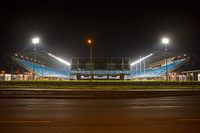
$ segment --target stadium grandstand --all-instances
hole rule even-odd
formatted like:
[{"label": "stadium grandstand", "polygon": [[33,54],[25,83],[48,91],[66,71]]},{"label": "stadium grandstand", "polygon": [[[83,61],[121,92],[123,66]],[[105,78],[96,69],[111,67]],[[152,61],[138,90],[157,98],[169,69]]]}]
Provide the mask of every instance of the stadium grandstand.
[{"label": "stadium grandstand", "polygon": [[[70,69],[70,63],[69,63],[58,57],[57,57],[54,55],[45,51],[38,51],[36,55],[37,55],[35,62],[34,59],[34,53],[30,52],[26,53],[22,53],[18,54],[16,53],[9,56],[13,62],[22,68],[23,69],[18,69],[18,73],[25,73],[24,71],[25,69],[26,73],[28,73],[29,77],[29,79],[33,78],[33,72],[35,71],[36,78],[39,79],[69,79],[71,74]],[[19,72],[20,70],[24,70],[23,71]]]},{"label": "stadium grandstand", "polygon": [[166,52],[168,53],[158,51],[156,52],[155,52],[146,56],[146,57],[141,58],[135,62],[131,63],[130,66],[130,71],[131,71],[130,75],[130,79],[164,79],[168,78],[176,81],[177,75],[176,71],[177,72],[189,62],[191,58],[192,57],[186,54],[182,54],[172,53]]},{"label": "stadium grandstand", "polygon": [[[113,79],[130,80],[156,80],[154,79],[160,80],[168,78],[171,80],[176,80],[181,72],[182,71],[187,71],[186,66],[191,60],[191,56],[186,54],[174,53],[157,51],[148,55],[141,57],[137,60],[131,58],[107,59],[93,59],[91,64],[89,59],[85,59],[73,58],[69,59],[66,61],[48,52],[44,51],[37,51],[37,57],[34,62],[34,52],[21,53],[17,53],[9,55],[9,59],[10,58],[14,64],[18,66],[17,73],[24,75],[29,75],[27,79],[33,79],[34,70],[36,75],[36,79],[40,80],[57,80],[55,79],[63,80],[67,80],[72,79],[76,80],[85,79],[93,79],[97,80],[102,79],[110,79],[115,80]],[[167,72],[167,78],[166,75],[166,70]]]}]

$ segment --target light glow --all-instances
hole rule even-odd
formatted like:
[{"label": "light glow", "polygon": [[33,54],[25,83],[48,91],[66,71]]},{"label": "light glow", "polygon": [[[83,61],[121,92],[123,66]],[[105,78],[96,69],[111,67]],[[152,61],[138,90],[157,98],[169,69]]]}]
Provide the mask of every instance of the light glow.
[{"label": "light glow", "polygon": [[55,56],[50,53],[47,54],[54,58],[66,65],[68,66],[72,65],[70,63],[60,58]]},{"label": "light glow", "polygon": [[41,40],[37,37],[36,37],[32,39],[32,43],[34,44],[38,44],[40,41]]},{"label": "light glow", "polygon": [[131,66],[135,65],[135,64],[139,63],[144,60],[148,58],[154,54],[150,54],[146,56],[132,63],[131,62]]},{"label": "light glow", "polygon": [[90,44],[93,42],[89,39],[88,42]]},{"label": "light glow", "polygon": [[162,38],[162,43],[164,44],[168,44],[169,43],[169,39],[167,38]]}]

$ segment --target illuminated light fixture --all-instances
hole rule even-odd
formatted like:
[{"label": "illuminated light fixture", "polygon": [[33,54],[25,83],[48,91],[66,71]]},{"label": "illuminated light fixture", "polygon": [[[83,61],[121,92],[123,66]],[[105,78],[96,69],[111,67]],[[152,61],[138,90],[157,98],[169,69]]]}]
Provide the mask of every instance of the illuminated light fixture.
[{"label": "illuminated light fixture", "polygon": [[54,58],[66,65],[68,66],[72,65],[70,63],[60,58],[55,56],[50,53],[47,54]]},{"label": "illuminated light fixture", "polygon": [[15,54],[15,56],[18,56],[18,54]]},{"label": "illuminated light fixture", "polygon": [[92,41],[93,40],[88,39],[88,41],[87,41],[90,46],[92,42]]},{"label": "illuminated light fixture", "polygon": [[37,37],[36,37],[32,39],[32,43],[34,44],[38,44],[40,41],[41,40]]},{"label": "illuminated light fixture", "polygon": [[167,38],[162,38],[162,43],[165,44],[169,44],[169,39]]},{"label": "illuminated light fixture", "polygon": [[150,54],[146,56],[130,64],[132,66],[138,63],[139,63],[144,60],[148,58],[154,54]]}]

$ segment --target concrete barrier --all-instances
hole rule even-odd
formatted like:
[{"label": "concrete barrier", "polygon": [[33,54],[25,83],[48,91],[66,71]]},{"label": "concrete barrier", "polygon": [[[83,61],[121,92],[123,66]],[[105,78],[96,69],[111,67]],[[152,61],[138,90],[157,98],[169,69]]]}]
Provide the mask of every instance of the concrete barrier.
[{"label": "concrete barrier", "polygon": [[200,90],[189,89],[185,90],[178,89],[174,90],[150,90],[125,90],[127,91],[121,90],[114,90],[110,91],[100,90],[66,90],[60,89],[56,90],[38,89],[0,89],[0,97],[3,98],[8,97],[12,97],[17,98],[15,97],[20,97],[22,98],[27,97],[31,98],[31,97],[50,98],[138,98],[151,97],[170,96],[175,96],[194,95],[200,95]]},{"label": "concrete barrier", "polygon": [[136,85],[200,85],[200,82],[174,82],[154,81],[156,82],[152,81],[148,82],[147,81],[129,82],[116,82],[118,81],[112,82],[95,82],[97,81],[89,82],[80,82],[76,81],[68,82],[70,81],[62,82],[64,81],[60,82],[56,82],[58,81],[54,82],[54,81],[50,82],[40,81],[36,82],[24,81],[25,82],[21,81],[20,82],[18,81],[1,81],[0,83],[0,87],[7,86],[14,86],[18,85],[25,86],[29,86],[38,85],[36,86],[45,85],[59,86],[70,85],[95,85],[93,86],[97,85],[99,86],[110,85],[117,86],[121,85],[125,86]]}]

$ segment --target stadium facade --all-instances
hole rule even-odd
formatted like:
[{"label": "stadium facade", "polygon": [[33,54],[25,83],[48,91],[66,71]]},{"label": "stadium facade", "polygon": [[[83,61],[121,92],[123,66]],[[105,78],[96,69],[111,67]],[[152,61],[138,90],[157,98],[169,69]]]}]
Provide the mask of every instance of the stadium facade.
[{"label": "stadium facade", "polygon": [[[14,65],[16,65],[17,71],[11,73],[16,73],[23,75],[23,80],[26,75],[29,77],[24,79],[32,79],[33,72],[35,71],[37,80],[41,79],[56,80],[56,79],[63,80],[74,80],[95,79],[93,80],[103,79],[120,80],[118,79],[125,80],[136,80],[140,79],[144,80],[149,79],[166,79],[166,70],[168,73],[168,78],[171,80],[177,80],[177,78],[180,78],[180,72],[185,70],[185,67],[191,59],[191,56],[186,54],[172,53],[166,52],[168,53],[158,51],[145,56],[138,59],[127,58],[115,59],[93,59],[92,64],[90,63],[89,59],[72,58],[67,61],[62,60],[54,55],[47,52],[41,51],[37,51],[37,57],[35,61],[33,60],[34,54],[30,52],[26,53],[20,53],[10,54],[9,57]],[[167,66],[165,65],[167,60]],[[182,78],[184,79],[184,75]]]}]

